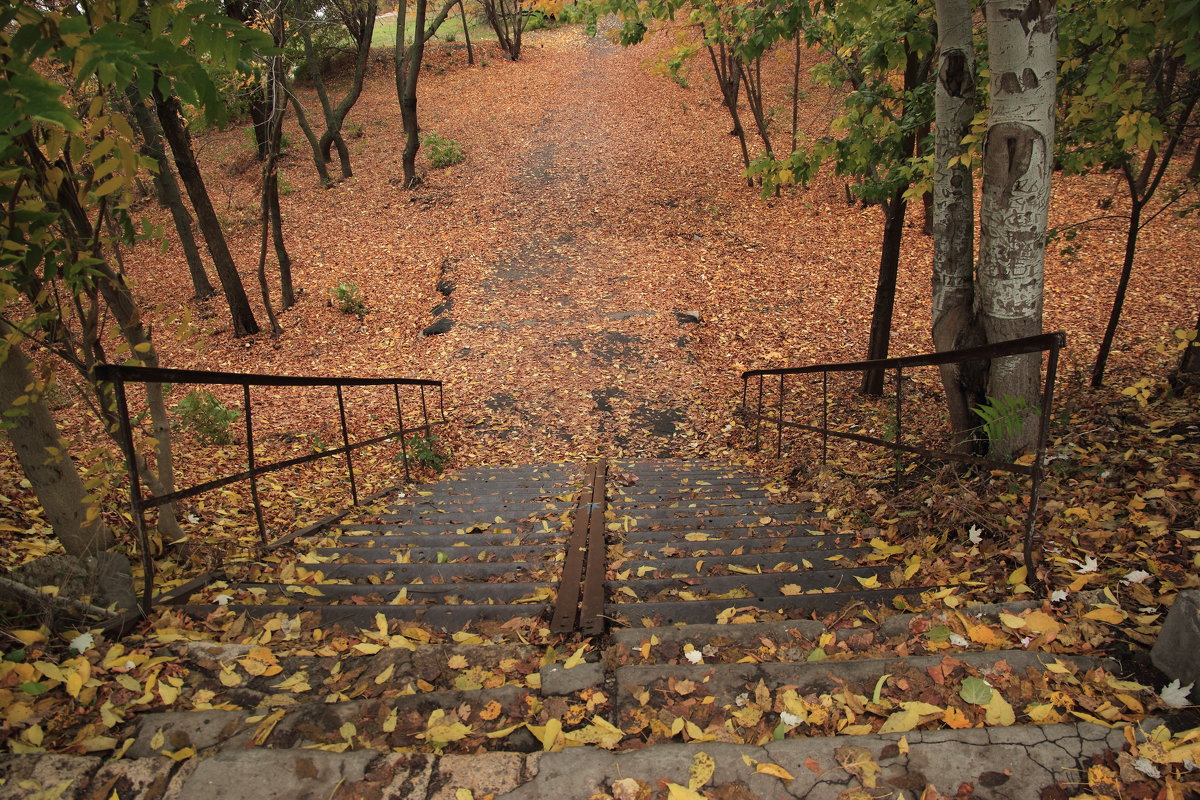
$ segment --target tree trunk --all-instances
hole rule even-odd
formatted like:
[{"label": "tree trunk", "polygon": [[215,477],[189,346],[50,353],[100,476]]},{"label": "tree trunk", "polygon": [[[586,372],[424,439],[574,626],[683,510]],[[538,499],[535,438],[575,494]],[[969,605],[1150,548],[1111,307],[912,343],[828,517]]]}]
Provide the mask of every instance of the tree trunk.
[{"label": "tree trunk", "polygon": [[127,97],[135,119],[142,134],[146,154],[155,159],[158,165],[158,172],[155,178],[163,204],[169,209],[188,265],[196,299],[205,299],[216,293],[208,278],[192,229],[193,220],[185,206],[174,173],[169,164],[158,127],[148,109],[131,90]]},{"label": "tree trunk", "polygon": [[[1044,248],[1053,161],[1054,115],[1057,43],[1057,20],[1053,0],[988,0],[987,7],[991,104],[985,141],[978,291],[983,328],[990,344],[1040,333],[1042,320]],[[1033,445],[1036,435],[1035,419],[1040,379],[1040,355],[1032,354],[995,360],[990,367],[987,396],[995,399],[1020,398],[1028,404],[1023,426],[991,444],[992,450],[1002,457]]]},{"label": "tree trunk", "polygon": [[297,121],[312,150],[315,167],[323,186],[328,189],[333,183],[328,171],[325,160],[320,151],[319,141],[308,122],[307,117],[299,100],[294,91],[293,87],[289,85],[287,89],[288,97],[296,114]]},{"label": "tree trunk", "polygon": [[[894,307],[901,246],[907,203],[903,196],[905,190],[902,186],[883,204],[885,223],[867,356],[868,360],[887,358],[890,344],[890,331]],[[880,396],[883,392],[884,373],[881,369],[864,372],[861,388],[863,394]]]},{"label": "tree trunk", "polygon": [[[744,128],[741,122],[738,106],[741,83],[741,73],[742,67],[740,57],[728,49],[724,43],[719,41],[716,49],[711,45],[706,45],[723,99],[723,103],[730,115],[733,125],[730,134],[738,138],[744,168],[749,169],[750,161]],[[747,187],[753,187],[753,180],[747,177]]]},{"label": "tree trunk", "polygon": [[250,98],[247,103],[248,112],[252,122],[251,129],[254,141],[257,159],[261,161],[266,157],[267,139],[268,111],[259,91],[251,89]]},{"label": "tree trunk", "polygon": [[1196,325],[1193,331],[1196,335],[1191,340],[1185,348],[1181,356],[1178,372],[1181,375],[1200,375],[1200,318],[1198,317]]},{"label": "tree trunk", "polygon": [[[412,45],[401,49],[399,35],[396,54],[405,53],[402,58],[398,55],[397,81],[405,140],[405,145],[402,156],[403,184],[408,189],[416,188],[421,182],[417,175],[415,159],[420,145],[420,130],[417,117],[417,87],[425,43],[424,32],[427,0],[415,0],[416,10],[414,37]],[[405,3],[401,3],[401,13],[405,12]]]},{"label": "tree trunk", "polygon": [[747,101],[758,132],[764,147],[765,154],[769,159],[774,157],[773,149],[770,139],[768,112],[765,102],[761,72],[761,65],[762,61],[761,56],[755,59],[751,69],[746,69],[744,65],[740,71]]},{"label": "tree trunk", "polygon": [[346,117],[361,95],[370,54],[371,43],[378,7],[378,0],[368,0],[358,19],[348,21],[347,27],[356,43],[356,60],[350,88],[327,120],[327,129],[321,138],[322,154],[328,159],[330,142],[338,148],[342,178],[348,178],[352,176],[349,151],[341,133]]},{"label": "tree trunk", "polygon": [[[905,195],[908,185],[901,185],[894,190],[891,198],[883,202],[885,223],[867,356],[868,360],[884,359],[888,356],[902,238],[907,206]],[[906,93],[915,91],[924,80],[922,62],[917,52],[905,38],[906,62],[903,87]],[[864,372],[861,388],[862,394],[879,396],[883,391],[884,374],[880,369]],[[916,141],[915,132],[902,137],[898,145],[899,155],[903,158],[912,157]]]},{"label": "tree trunk", "polygon": [[8,341],[0,340],[0,411],[8,423],[7,434],[23,470],[37,497],[55,534],[69,555],[80,557],[95,555],[113,545],[113,538],[99,514],[99,507],[88,501],[86,490],[41,394],[43,386],[33,375],[29,361],[12,338],[11,331]]},{"label": "tree trunk", "polygon": [[799,89],[801,70],[801,29],[796,29],[794,36],[794,60],[792,80],[791,139],[791,152],[796,152],[798,141],[798,130],[800,95]]},{"label": "tree trunk", "polygon": [[1122,312],[1134,264],[1141,217],[1144,206],[1137,194],[1136,188],[1131,185],[1131,207],[1128,222],[1123,264],[1105,332],[1101,342],[1091,377],[1091,387],[1096,388],[1102,387],[1104,374]]},{"label": "tree trunk", "polygon": [[[285,309],[294,305],[295,300],[291,277],[290,260],[283,241],[279,191],[278,157],[281,149],[283,117],[286,111],[286,94],[281,54],[267,56],[264,83],[267,114],[266,127],[267,139],[266,156],[263,162],[260,211],[261,215],[261,241],[257,272],[265,310],[268,317],[272,336],[283,332],[273,309],[266,273],[266,258],[268,234],[272,237],[280,271],[282,303]],[[277,6],[271,22],[271,33],[277,48],[282,49],[285,39],[285,25],[281,6]],[[306,49],[311,58],[312,50],[306,32]]]},{"label": "tree trunk", "polygon": [[259,328],[249,304],[247,296],[210,199],[179,112],[177,98],[165,97],[155,90],[154,97],[156,109],[165,137],[171,148],[178,172],[191,201],[230,309],[234,335],[238,337],[258,333]]},{"label": "tree trunk", "polygon": [[475,61],[473,52],[473,48],[470,36],[467,16],[465,12],[465,6],[463,0],[459,0],[458,5],[459,5],[464,34],[468,57],[468,65],[474,65]]},{"label": "tree trunk", "polygon": [[[932,333],[936,351],[941,352],[981,345],[985,339],[974,305],[974,208],[972,172],[969,166],[950,162],[968,150],[961,141],[970,131],[975,109],[975,60],[971,36],[971,0],[938,0],[937,7],[940,58],[935,93],[936,116],[934,188],[932,194],[932,216],[934,241]],[[955,434],[954,450],[972,450],[973,430],[979,426],[971,409],[984,400],[987,364],[958,364],[939,367],[952,427]]]}]

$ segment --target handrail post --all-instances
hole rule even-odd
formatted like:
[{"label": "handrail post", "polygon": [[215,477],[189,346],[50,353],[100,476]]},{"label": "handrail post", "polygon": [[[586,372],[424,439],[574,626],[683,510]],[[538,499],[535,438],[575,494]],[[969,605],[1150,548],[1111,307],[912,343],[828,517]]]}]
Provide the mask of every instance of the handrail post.
[{"label": "handrail post", "polygon": [[155,566],[145,519],[145,507],[142,501],[140,479],[136,464],[136,458],[123,376],[116,370],[112,370],[111,379],[116,400],[119,431],[121,447],[124,452],[130,484],[130,497],[132,514],[139,541],[143,571],[143,586],[140,606],[143,616],[148,616],[152,609]]},{"label": "handrail post", "polygon": [[358,496],[353,466],[352,455],[349,444],[348,429],[343,396],[341,384],[337,384],[336,389],[343,440],[353,505],[358,506]]},{"label": "handrail post", "polygon": [[827,459],[828,437],[828,371],[822,371],[822,454],[821,461],[822,469],[826,467]]},{"label": "handrail post", "polygon": [[[897,366],[896,373],[896,395],[895,418],[896,431],[895,436],[895,442],[898,446],[902,444],[902,389],[903,382],[902,367]],[[894,456],[895,483],[899,484],[901,477],[901,472],[899,450],[897,449]]]},{"label": "handrail post", "polygon": [[757,420],[755,442],[755,450],[761,450],[761,438],[763,421],[764,393],[764,388],[765,376],[760,375],[758,385]]},{"label": "handrail post", "polygon": [[1023,557],[1026,570],[1027,581],[1037,581],[1033,556],[1035,520],[1043,474],[1054,389],[1056,379],[1060,342],[1056,340],[1049,350],[1045,382],[1043,392],[1036,453],[1031,475],[1031,486],[1023,546]]},{"label": "handrail post", "polygon": [[255,469],[255,459],[250,387],[250,383],[243,383],[243,400],[245,411],[244,415],[248,469],[252,501],[260,538],[263,545],[268,544],[268,537],[259,496],[257,476]]},{"label": "handrail post", "polygon": [[420,384],[420,395],[425,436],[427,441],[430,435],[429,424],[429,420],[426,397],[425,384]]},{"label": "handrail post", "polygon": [[438,383],[439,397],[439,405],[440,423],[448,423],[445,415],[444,400],[444,384],[440,382]]},{"label": "handrail post", "polygon": [[400,397],[399,388],[399,384],[393,383],[399,435],[405,479],[405,483],[411,482],[409,469],[407,449]]},{"label": "handrail post", "polygon": [[781,374],[780,379],[778,401],[777,434],[777,451],[776,458],[781,458],[782,452],[783,419],[784,409],[784,396],[785,376]]}]

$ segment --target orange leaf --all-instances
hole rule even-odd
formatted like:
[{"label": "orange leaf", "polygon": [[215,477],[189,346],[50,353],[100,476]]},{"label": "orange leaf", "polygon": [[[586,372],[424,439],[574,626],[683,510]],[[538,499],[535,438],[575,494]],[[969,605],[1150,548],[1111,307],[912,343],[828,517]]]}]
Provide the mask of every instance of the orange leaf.
[{"label": "orange leaf", "polygon": [[942,721],[948,726],[953,729],[971,728],[973,724],[961,710],[956,707],[951,706],[946,709],[942,716]]},{"label": "orange leaf", "polygon": [[974,641],[978,643],[987,645],[996,643],[997,637],[994,631],[990,628],[984,625],[977,625],[971,627],[968,631],[969,637]]}]

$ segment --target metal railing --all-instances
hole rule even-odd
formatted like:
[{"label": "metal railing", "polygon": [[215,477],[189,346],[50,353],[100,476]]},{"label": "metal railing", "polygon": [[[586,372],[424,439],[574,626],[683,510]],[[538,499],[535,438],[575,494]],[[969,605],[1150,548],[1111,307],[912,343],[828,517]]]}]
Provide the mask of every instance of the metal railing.
[{"label": "metal railing", "polygon": [[[920,457],[958,461],[1030,476],[1032,485],[1025,523],[1023,557],[1030,581],[1035,579],[1033,559],[1034,524],[1043,474],[1049,423],[1059,356],[1066,343],[1065,333],[1056,332],[973,348],[907,357],[783,368],[743,371],[742,412],[748,423],[755,421],[755,449],[760,448],[764,422],[775,426],[776,457],[782,457],[784,428],[789,428],[822,434],[821,465],[825,466],[830,436],[879,446]],[[903,442],[903,370],[921,367],[951,365],[1048,352],[1036,440],[1036,453],[1032,464],[1023,464],[954,451],[923,448]],[[851,431],[829,429],[829,374],[834,373],[859,373],[873,370],[895,371],[896,385],[894,439],[890,440]],[[785,418],[786,381],[788,377],[821,374],[821,425],[813,425]],[[773,400],[779,410],[773,415],[764,412],[765,386],[768,378],[778,376],[778,388]],[[748,405],[751,380],[758,378],[756,411],[751,412]]]},{"label": "metal railing", "polygon": [[[429,433],[434,425],[445,423],[443,384],[437,380],[402,378],[339,378],[305,377],[155,368],[101,364],[96,367],[96,379],[111,383],[115,398],[120,440],[130,485],[130,500],[141,551],[144,574],[142,613],[148,613],[152,606],[155,569],[145,516],[146,511],[248,480],[260,541],[268,546],[268,535],[259,494],[258,478],[262,475],[324,459],[344,455],[351,497],[355,507],[360,503],[352,455],[354,451],[394,439],[399,439],[406,482],[410,479],[408,450],[405,437],[414,434]],[[247,469],[187,488],[158,495],[144,493],[133,437],[133,426],[125,390],[128,383],[155,383],[241,386],[244,409],[245,450]],[[293,458],[262,464],[256,463],[251,387],[329,387],[335,389],[340,425],[342,445]],[[396,428],[381,435],[356,441],[350,439],[343,387],[391,386],[395,404]],[[400,390],[402,386],[419,387],[421,424],[405,429]],[[430,420],[427,390],[437,389],[438,419]],[[276,541],[275,545],[328,523],[324,520]]]}]

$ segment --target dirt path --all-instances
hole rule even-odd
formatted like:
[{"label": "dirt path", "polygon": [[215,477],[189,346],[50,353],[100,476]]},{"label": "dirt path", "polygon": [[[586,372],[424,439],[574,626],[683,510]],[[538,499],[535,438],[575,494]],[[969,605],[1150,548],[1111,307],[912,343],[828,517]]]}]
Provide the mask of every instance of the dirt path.
[{"label": "dirt path", "polygon": [[520,158],[524,168],[510,186],[506,219],[514,235],[512,243],[485,260],[481,281],[459,282],[454,311],[475,343],[464,356],[485,372],[491,359],[508,358],[534,374],[514,373],[515,381],[497,380],[482,403],[492,415],[474,427],[486,439],[504,441],[536,431],[549,455],[556,439],[570,452],[667,455],[679,450],[698,379],[691,329],[677,321],[675,297],[657,292],[643,272],[621,255],[625,232],[599,210],[620,201],[636,203],[638,187],[621,183],[608,161],[631,157],[614,120],[620,119],[619,96],[613,92],[614,75],[603,67],[616,48],[602,40],[593,40],[558,78],[574,90],[557,94],[533,129]]},{"label": "dirt path", "polygon": [[[875,278],[881,217],[877,209],[845,205],[843,182],[824,173],[809,189],[764,202],[740,178],[737,148],[706,64],[697,59],[683,87],[652,69],[674,34],[661,32],[649,43],[626,49],[566,27],[530,35],[519,63],[507,62],[485,47],[478,66],[467,68],[461,49],[434,53],[422,77],[420,108],[423,129],[460,143],[467,161],[450,169],[432,170],[415,193],[399,188],[401,133],[392,74],[376,73],[351,117],[355,177],[327,191],[319,187],[298,131],[284,171],[292,192],[282,199],[297,283],[305,292],[296,308],[283,315],[284,335],[232,341],[218,302],[202,325],[210,337],[163,344],[169,364],[187,367],[306,374],[408,375],[443,378],[453,428],[448,437],[464,464],[614,456],[720,455],[740,389],[739,370],[760,366],[861,359]],[[1186,232],[1155,225],[1143,235],[1142,263],[1157,265],[1136,275],[1114,359],[1114,386],[1146,374],[1166,374],[1172,355],[1155,353],[1198,302],[1195,286],[1169,278],[1198,254],[1194,223]],[[1093,356],[1107,310],[1116,269],[1086,271],[1080,264],[1112,264],[1108,231],[1082,232],[1077,262],[1048,253],[1045,328],[1068,330],[1067,377]],[[257,254],[255,182],[232,167],[247,155],[244,131],[205,137],[201,151],[249,287]],[[899,356],[929,348],[930,239],[919,234],[915,212],[905,237],[891,352]],[[188,295],[183,266],[165,272],[158,252],[147,247],[130,262],[155,303]],[[1065,224],[1091,208],[1104,180],[1091,177],[1058,182],[1051,224]],[[361,286],[371,313],[361,320],[330,307],[329,291],[343,279]],[[827,90],[807,85],[806,124],[819,136],[831,107]],[[419,334],[438,319],[452,320],[449,332],[424,338]],[[700,310],[700,324],[682,323],[674,312]],[[158,331],[174,323],[155,310],[149,314]],[[787,61],[770,62],[786,79]]]}]

